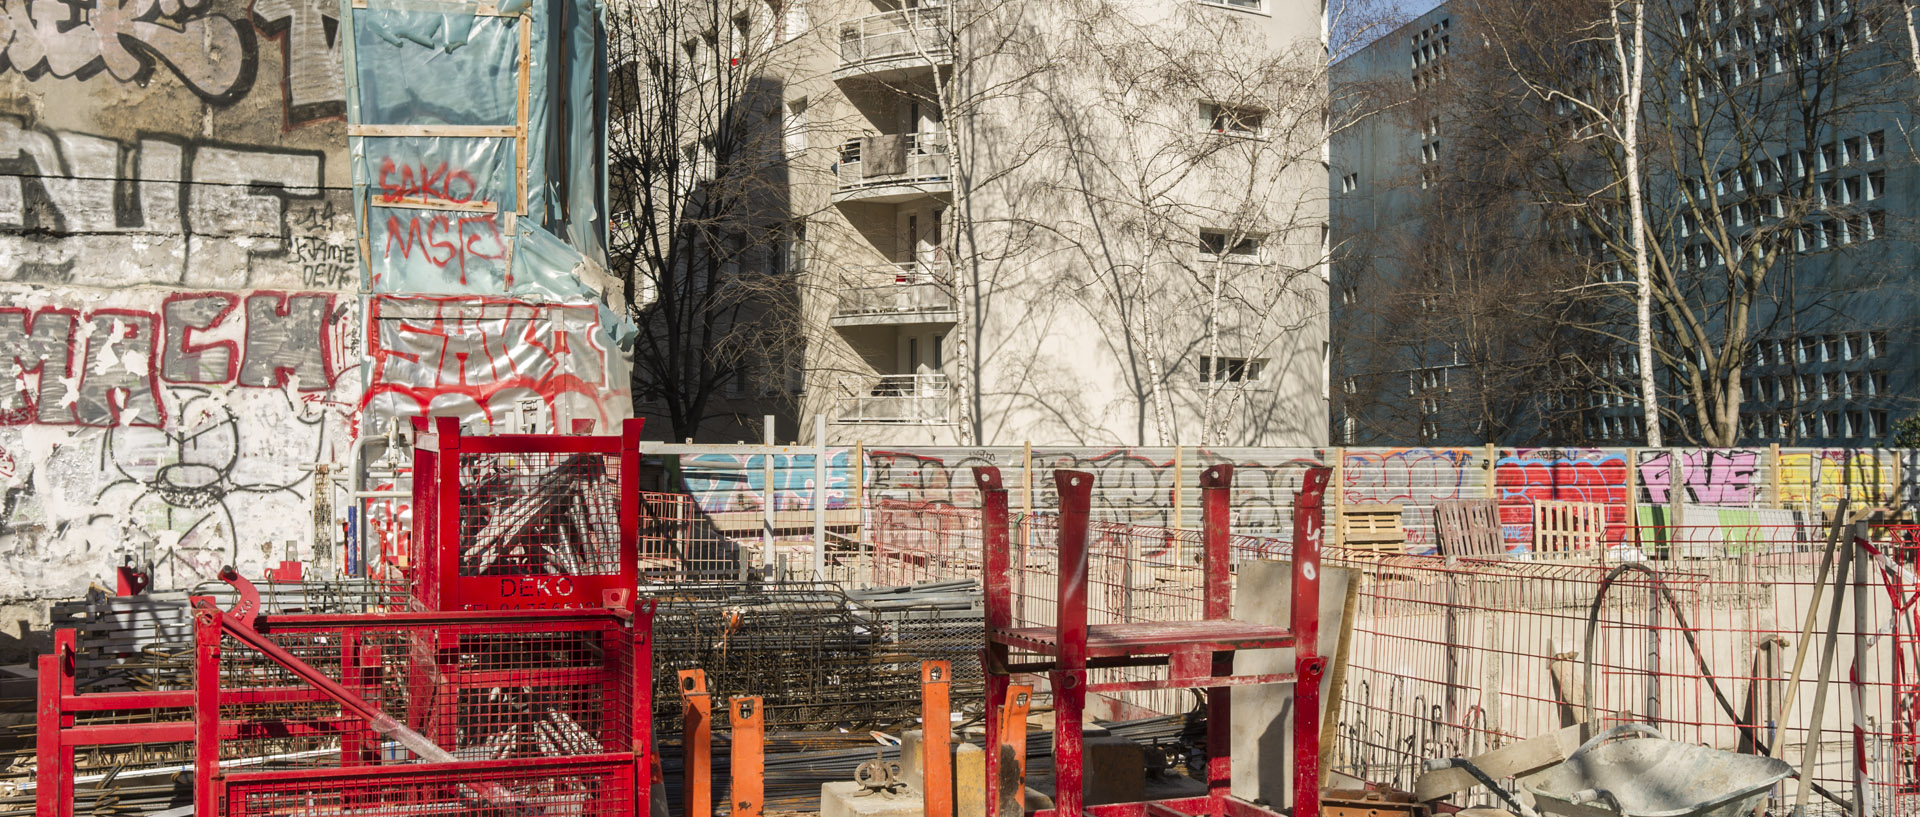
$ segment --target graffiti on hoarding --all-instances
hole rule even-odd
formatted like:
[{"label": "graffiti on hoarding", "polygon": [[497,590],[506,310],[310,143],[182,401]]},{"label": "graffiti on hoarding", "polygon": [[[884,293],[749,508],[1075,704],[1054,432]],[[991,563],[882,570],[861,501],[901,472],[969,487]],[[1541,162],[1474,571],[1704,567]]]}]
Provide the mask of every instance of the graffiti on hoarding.
[{"label": "graffiti on hoarding", "polygon": [[501,421],[525,399],[538,400],[551,415],[559,402],[570,397],[593,408],[595,421],[604,426],[628,413],[628,388],[608,381],[608,350],[602,345],[599,311],[591,305],[542,304],[495,297],[463,296],[377,296],[370,302],[368,320],[368,355],[373,371],[361,406],[392,417],[422,416],[452,411],[476,413],[490,424]]}]

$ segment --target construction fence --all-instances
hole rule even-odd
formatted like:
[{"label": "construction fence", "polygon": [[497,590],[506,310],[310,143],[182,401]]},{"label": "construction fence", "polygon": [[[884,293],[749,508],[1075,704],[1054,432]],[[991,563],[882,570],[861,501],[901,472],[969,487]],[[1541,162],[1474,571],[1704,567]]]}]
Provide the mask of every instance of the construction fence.
[{"label": "construction fence", "polygon": [[[1393,553],[1435,552],[1435,510],[1443,501],[1493,500],[1503,551],[1532,552],[1541,538],[1560,542],[1564,526],[1538,524],[1550,514],[1567,515],[1608,547],[1639,546],[1627,540],[1634,529],[1769,524],[1785,531],[1814,524],[1843,497],[1859,505],[1911,507],[1920,501],[1920,450],[1752,447],[1745,449],[1519,448],[1491,446],[1451,448],[933,447],[690,445],[643,443],[641,577],[741,581],[760,578],[843,579],[842,562],[868,542],[883,510],[906,505],[964,509],[978,506],[970,468],[986,465],[1001,468],[1015,513],[1046,513],[1058,505],[1047,474],[1065,467],[1094,475],[1094,518],[1108,522],[1178,529],[1199,527],[1199,473],[1213,463],[1236,466],[1233,526],[1238,533],[1285,539],[1290,533],[1291,497],[1307,467],[1324,464],[1336,469],[1327,511],[1330,544]],[[404,498],[370,499],[347,563],[368,571],[402,562],[411,515]]]},{"label": "construction fence", "polygon": [[[1842,534],[1837,552],[1857,555],[1844,569],[1837,558],[1820,577],[1828,529],[1816,515],[1800,524],[1733,515],[1698,526],[1624,525],[1613,537],[1620,542],[1717,543],[1693,548],[1595,548],[1550,559],[1524,552],[1480,560],[1332,548],[1323,553],[1324,566],[1352,570],[1358,587],[1352,640],[1339,701],[1335,769],[1409,790],[1429,758],[1470,756],[1587,720],[1589,696],[1595,723],[1650,722],[1673,739],[1742,751],[1779,751],[1796,766],[1805,760],[1818,787],[1810,807],[1833,812],[1864,796],[1870,814],[1920,815],[1920,527],[1889,525],[1867,528],[1862,548]],[[1096,521],[1090,535],[1090,615],[1092,623],[1197,618],[1202,604],[1197,530]],[[867,580],[883,586],[980,575],[980,518],[976,510],[884,499],[873,510]],[[1040,512],[1014,517],[1016,625],[1052,623],[1057,565],[1053,516]],[[1110,712],[1175,714],[1193,707],[1192,696],[1156,692],[1109,703]],[[1292,544],[1280,538],[1236,534],[1231,545],[1235,562],[1289,557]],[[1813,612],[1812,638],[1801,636]],[[1791,782],[1773,796],[1791,796]]]}]

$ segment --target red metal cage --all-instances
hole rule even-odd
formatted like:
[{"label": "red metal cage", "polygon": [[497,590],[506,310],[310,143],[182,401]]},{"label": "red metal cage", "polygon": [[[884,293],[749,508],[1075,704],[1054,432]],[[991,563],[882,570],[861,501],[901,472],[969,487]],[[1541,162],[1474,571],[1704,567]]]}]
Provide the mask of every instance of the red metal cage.
[{"label": "red metal cage", "polygon": [[643,420],[625,420],[619,435],[521,435],[463,436],[455,418],[435,418],[429,432],[426,419],[416,419],[413,499],[416,516],[414,602],[428,611],[597,607],[604,591],[635,588],[639,518],[639,441]]}]

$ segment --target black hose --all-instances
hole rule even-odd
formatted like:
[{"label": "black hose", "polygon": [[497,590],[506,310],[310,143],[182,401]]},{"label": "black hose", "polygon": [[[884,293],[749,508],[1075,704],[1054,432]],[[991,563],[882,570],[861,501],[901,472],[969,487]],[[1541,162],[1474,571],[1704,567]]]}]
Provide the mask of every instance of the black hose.
[{"label": "black hose", "polygon": [[[1674,615],[1676,623],[1715,699],[1737,729],[1745,733],[1758,754],[1767,755],[1771,750],[1761,739],[1756,726],[1744,722],[1717,683],[1683,611],[1660,574],[1642,562],[1625,562],[1610,570],[1602,580],[1589,610],[1586,636],[1583,649],[1584,670],[1583,674],[1585,714],[1588,724],[1594,721],[1594,704],[1593,653],[1600,609],[1608,591],[1619,576],[1630,570],[1636,570],[1646,574],[1652,581],[1652,585]],[[1814,791],[1847,811],[1852,812],[1852,805],[1834,793],[1808,779]]]},{"label": "black hose", "polygon": [[1450,768],[1462,770],[1472,776],[1482,785],[1512,807],[1516,813],[1525,817],[1537,817],[1537,813],[1531,808],[1521,804],[1518,800],[1473,763],[1463,758],[1444,758],[1431,761],[1428,765],[1428,771]]}]

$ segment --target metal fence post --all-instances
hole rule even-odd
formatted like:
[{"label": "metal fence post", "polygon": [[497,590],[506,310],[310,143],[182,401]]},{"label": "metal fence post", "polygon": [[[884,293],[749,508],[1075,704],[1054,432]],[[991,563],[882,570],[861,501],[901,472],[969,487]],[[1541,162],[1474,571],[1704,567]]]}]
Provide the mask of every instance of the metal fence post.
[{"label": "metal fence post", "polygon": [[[759,566],[764,569],[773,563],[774,555],[774,489],[775,471],[773,454],[769,451],[762,454],[763,483],[761,493],[763,524],[763,547]],[[776,445],[775,415],[763,415],[763,443],[770,449]],[[742,581],[746,578],[743,567]]]},{"label": "metal fence post", "polygon": [[813,504],[813,526],[812,572],[814,581],[825,581],[825,536],[827,467],[826,418],[821,414],[815,414],[815,438]]}]

